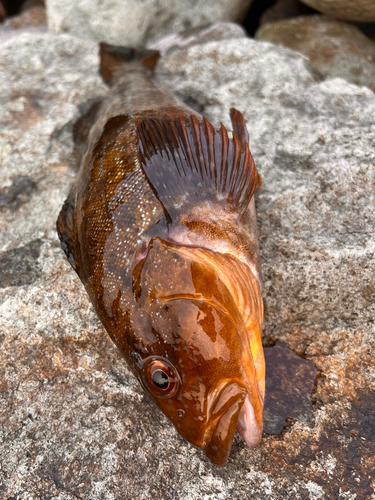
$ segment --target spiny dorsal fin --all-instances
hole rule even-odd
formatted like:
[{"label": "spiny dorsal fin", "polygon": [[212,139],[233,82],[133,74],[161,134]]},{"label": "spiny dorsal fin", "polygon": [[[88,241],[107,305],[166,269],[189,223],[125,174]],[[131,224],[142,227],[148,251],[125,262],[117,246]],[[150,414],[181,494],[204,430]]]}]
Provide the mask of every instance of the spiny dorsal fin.
[{"label": "spiny dorsal fin", "polygon": [[242,150],[244,149],[246,143],[250,144],[249,143],[249,135],[247,129],[245,120],[243,115],[239,111],[234,108],[230,108],[230,116],[234,132],[240,141]]},{"label": "spiny dorsal fin", "polygon": [[[182,116],[176,119],[144,119],[138,123],[139,153],[142,168],[151,186],[167,213],[178,210],[187,203],[195,203],[209,198],[227,202],[240,213],[246,208],[256,188],[258,181],[258,174],[246,140],[242,145],[236,134],[230,139],[224,125],[216,130],[206,118],[200,120],[192,114],[189,118]],[[237,123],[245,127],[243,115],[235,110]],[[241,131],[242,141],[246,136],[247,132]]]}]

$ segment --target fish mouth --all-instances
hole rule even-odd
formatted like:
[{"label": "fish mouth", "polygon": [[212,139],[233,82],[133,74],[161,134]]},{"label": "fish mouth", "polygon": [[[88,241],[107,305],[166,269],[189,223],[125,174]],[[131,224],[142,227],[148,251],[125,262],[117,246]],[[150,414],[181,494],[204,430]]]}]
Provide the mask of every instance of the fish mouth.
[{"label": "fish mouth", "polygon": [[228,458],[236,429],[238,429],[246,444],[251,448],[255,448],[260,442],[262,435],[262,426],[258,423],[254,409],[251,403],[249,395],[244,387],[236,383],[231,383],[224,387],[209,405],[209,424],[204,437],[202,447],[205,451],[206,455],[214,464],[219,466],[224,465]]}]

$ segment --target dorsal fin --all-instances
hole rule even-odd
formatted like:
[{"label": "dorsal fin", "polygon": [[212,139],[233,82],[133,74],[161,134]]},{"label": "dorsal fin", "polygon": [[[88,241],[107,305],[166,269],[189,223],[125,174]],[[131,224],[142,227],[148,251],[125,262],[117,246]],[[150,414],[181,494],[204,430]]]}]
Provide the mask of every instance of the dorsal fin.
[{"label": "dorsal fin", "polygon": [[[176,119],[144,119],[138,123],[139,150],[140,162],[148,182],[162,204],[167,215],[185,205],[209,198],[227,202],[239,212],[243,211],[247,206],[256,188],[258,181],[258,174],[247,141],[242,145],[234,132],[231,140],[223,124],[218,130],[205,118],[200,121],[194,114],[189,117],[180,116]],[[244,125],[244,117],[236,110],[239,122]],[[243,132],[241,139],[245,137]]]},{"label": "dorsal fin", "polygon": [[156,64],[160,56],[160,52],[156,50],[127,48],[129,47],[116,46],[101,42],[99,51],[100,59],[100,73],[103,79],[107,84],[112,85],[114,80],[114,76],[117,71],[125,67],[129,70],[136,68],[153,71]]},{"label": "dorsal fin", "polygon": [[240,141],[242,150],[245,148],[245,144],[248,143],[249,145],[249,135],[247,129],[245,120],[243,115],[239,111],[234,108],[230,108],[230,116],[234,133],[235,133],[239,140]]}]

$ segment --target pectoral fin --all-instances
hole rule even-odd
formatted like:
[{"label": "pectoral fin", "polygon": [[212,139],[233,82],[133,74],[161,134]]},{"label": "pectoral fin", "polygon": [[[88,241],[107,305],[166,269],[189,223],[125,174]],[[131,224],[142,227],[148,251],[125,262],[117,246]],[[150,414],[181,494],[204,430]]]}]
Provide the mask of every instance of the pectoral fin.
[{"label": "pectoral fin", "polygon": [[75,195],[71,192],[64,204],[57,219],[56,226],[61,246],[69,262],[80,277],[80,252],[77,232],[74,219]]}]

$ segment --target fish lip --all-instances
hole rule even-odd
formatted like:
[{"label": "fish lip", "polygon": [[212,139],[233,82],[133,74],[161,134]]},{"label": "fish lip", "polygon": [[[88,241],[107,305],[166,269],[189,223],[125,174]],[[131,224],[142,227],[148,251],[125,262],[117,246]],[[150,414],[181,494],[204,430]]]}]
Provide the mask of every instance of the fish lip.
[{"label": "fish lip", "polygon": [[249,394],[247,394],[244,403],[241,408],[238,415],[237,428],[242,437],[249,448],[255,448],[259,445],[262,438],[263,425],[259,423],[256,417],[254,408],[250,400]]},{"label": "fish lip", "polygon": [[211,396],[208,405],[209,424],[205,432],[203,441],[201,446],[205,451],[208,458],[216,465],[224,465],[229,455],[236,429],[237,429],[247,445],[251,448],[257,447],[261,442],[263,428],[262,421],[257,419],[253,404],[251,402],[251,396],[247,390],[243,385],[236,382],[225,383],[219,390],[216,389]]}]

